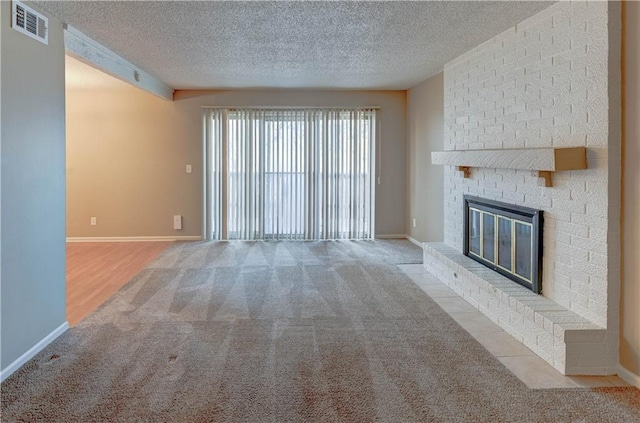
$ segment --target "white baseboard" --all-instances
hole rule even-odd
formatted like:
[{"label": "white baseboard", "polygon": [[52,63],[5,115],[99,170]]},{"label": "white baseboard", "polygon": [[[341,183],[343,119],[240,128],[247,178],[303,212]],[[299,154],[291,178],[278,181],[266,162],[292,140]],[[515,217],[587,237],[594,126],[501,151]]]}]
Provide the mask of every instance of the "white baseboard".
[{"label": "white baseboard", "polygon": [[406,239],[408,240],[417,246],[421,248],[422,248],[422,243],[408,235],[404,234],[385,234],[381,235],[376,235],[375,238],[380,239]]},{"label": "white baseboard", "polygon": [[202,240],[202,236],[135,236],[131,237],[67,237],[65,241],[71,243],[82,242],[143,242],[166,241],[198,241]]},{"label": "white baseboard", "polygon": [[0,372],[0,382],[2,382],[38,353],[62,334],[69,328],[68,322],[66,321],[61,325],[55,329],[22,355]]},{"label": "white baseboard", "polygon": [[421,248],[422,248],[422,243],[412,237],[408,235],[405,235],[406,239],[413,243],[415,245]]},{"label": "white baseboard", "polygon": [[617,368],[617,372],[618,376],[626,382],[640,389],[640,376],[636,375],[625,368],[621,365],[619,364]]}]

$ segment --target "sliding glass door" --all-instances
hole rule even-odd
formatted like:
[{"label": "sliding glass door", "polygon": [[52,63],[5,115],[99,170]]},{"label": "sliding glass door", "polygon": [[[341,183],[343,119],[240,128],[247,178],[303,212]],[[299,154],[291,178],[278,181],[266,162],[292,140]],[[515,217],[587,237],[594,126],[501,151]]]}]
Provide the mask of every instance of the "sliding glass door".
[{"label": "sliding glass door", "polygon": [[376,137],[376,111],[371,109],[211,109],[206,113],[207,223],[207,236],[211,239],[364,239],[373,238],[374,206],[374,168]]}]

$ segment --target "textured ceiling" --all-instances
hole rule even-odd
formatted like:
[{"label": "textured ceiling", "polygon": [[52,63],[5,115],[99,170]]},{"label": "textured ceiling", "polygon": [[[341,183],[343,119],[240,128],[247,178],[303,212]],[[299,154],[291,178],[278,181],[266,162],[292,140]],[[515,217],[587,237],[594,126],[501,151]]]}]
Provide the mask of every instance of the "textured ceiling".
[{"label": "textured ceiling", "polygon": [[219,88],[343,88],[352,89],[406,89],[440,71],[445,63],[550,5],[550,2],[421,1],[417,2],[314,2],[310,1],[206,2],[70,1],[52,2],[36,2],[62,21],[73,26],[176,89]]}]

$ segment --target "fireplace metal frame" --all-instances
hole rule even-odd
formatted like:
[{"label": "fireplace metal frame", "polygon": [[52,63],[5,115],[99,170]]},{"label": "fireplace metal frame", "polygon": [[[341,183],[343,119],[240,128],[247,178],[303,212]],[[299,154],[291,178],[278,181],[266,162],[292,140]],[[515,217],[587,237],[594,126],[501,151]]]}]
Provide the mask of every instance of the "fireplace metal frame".
[{"label": "fireplace metal frame", "polygon": [[[543,211],[468,195],[464,195],[463,207],[464,225],[464,236],[463,251],[464,255],[473,259],[493,270],[507,277],[515,282],[528,288],[538,294],[542,294],[542,285],[543,265],[542,261],[543,247]],[[518,220],[532,225],[532,265],[531,269],[532,273],[532,277],[530,282],[514,273],[504,270],[496,264],[474,254],[470,254],[469,247],[469,232],[470,228],[469,213],[470,208],[482,210],[496,215]]]}]

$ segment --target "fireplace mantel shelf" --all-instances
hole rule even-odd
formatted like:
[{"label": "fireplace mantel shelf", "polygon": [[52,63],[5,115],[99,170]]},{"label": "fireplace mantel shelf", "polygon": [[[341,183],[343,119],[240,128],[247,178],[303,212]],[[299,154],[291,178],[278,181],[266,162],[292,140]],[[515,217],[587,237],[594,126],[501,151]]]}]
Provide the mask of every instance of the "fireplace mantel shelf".
[{"label": "fireplace mantel shelf", "polygon": [[568,148],[539,148],[509,149],[457,150],[432,152],[432,164],[457,166],[459,170],[463,172],[465,178],[470,178],[470,168],[515,169],[537,171],[539,177],[543,178],[547,187],[552,186],[552,178],[553,172],[571,170],[587,169],[586,147],[570,147]]}]

